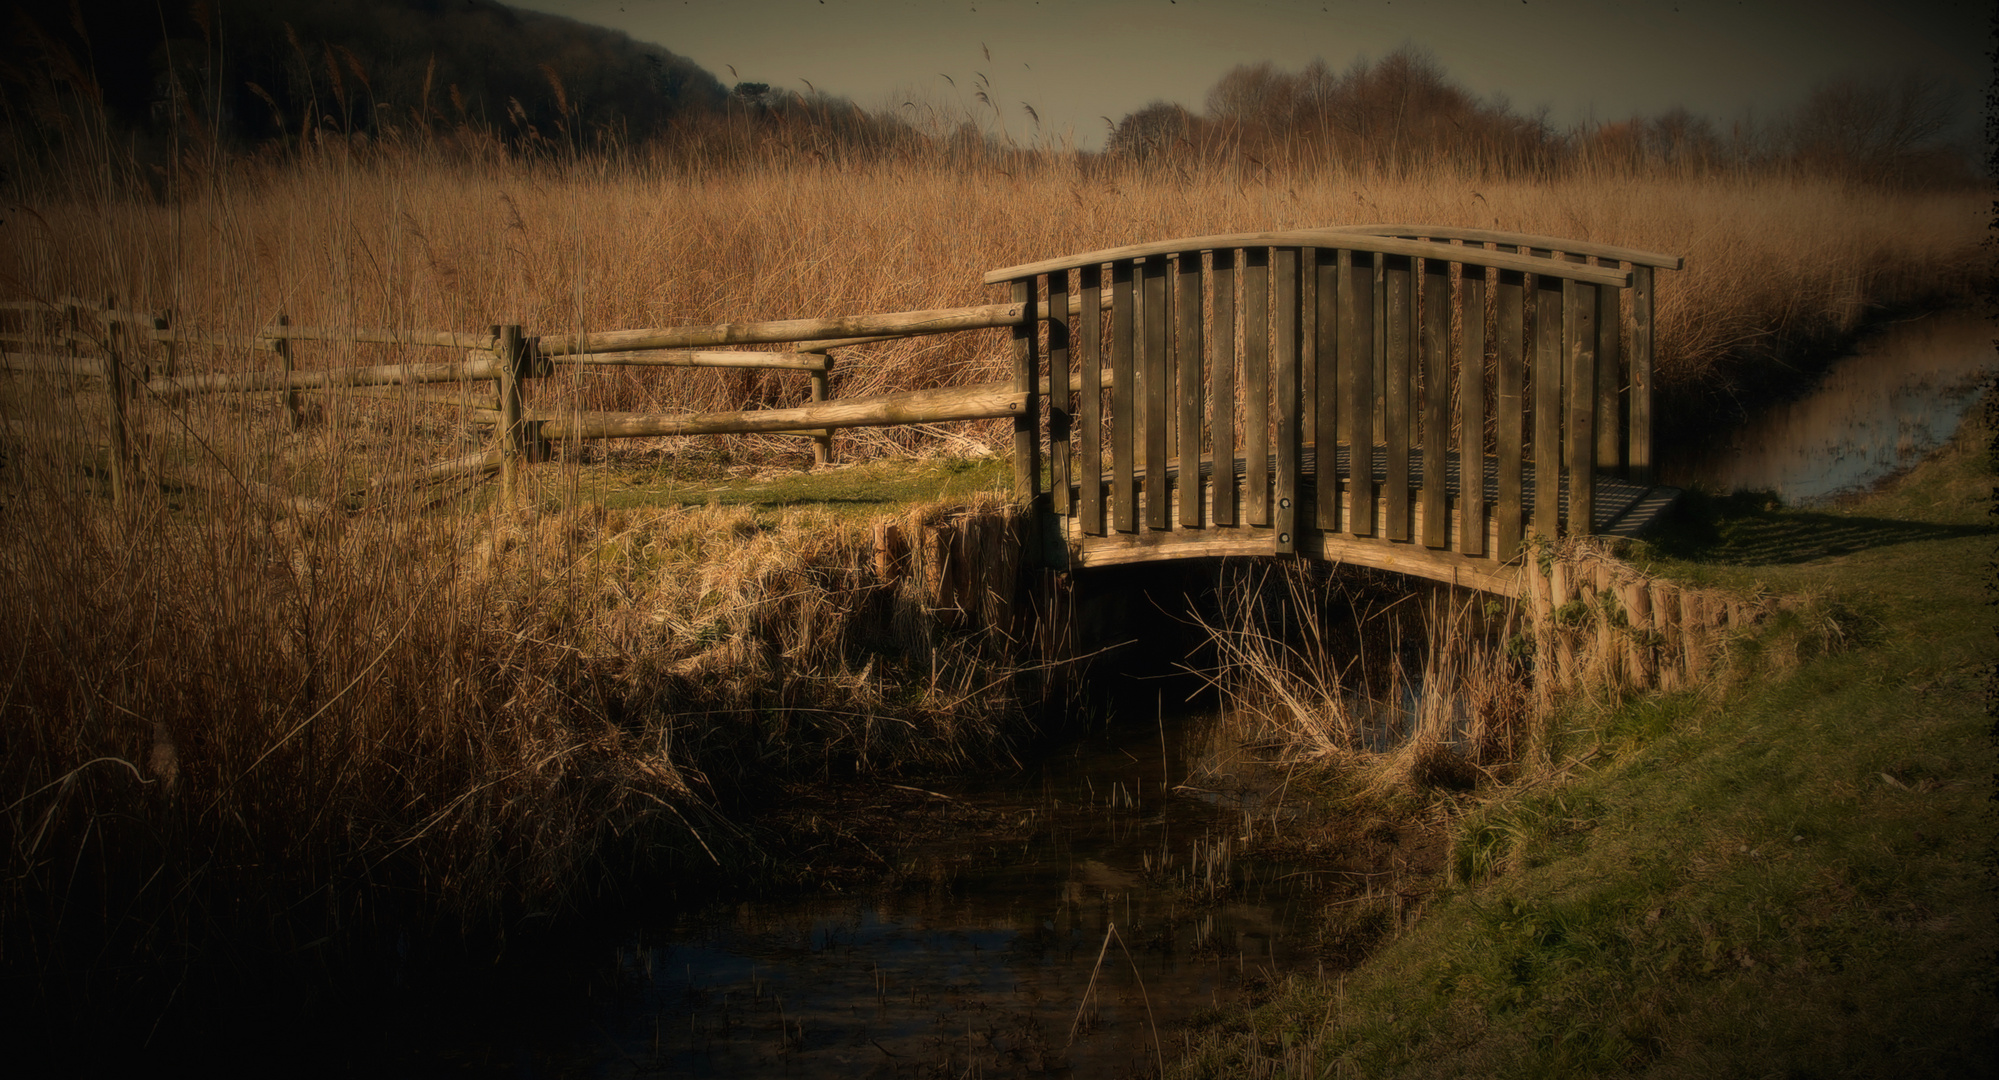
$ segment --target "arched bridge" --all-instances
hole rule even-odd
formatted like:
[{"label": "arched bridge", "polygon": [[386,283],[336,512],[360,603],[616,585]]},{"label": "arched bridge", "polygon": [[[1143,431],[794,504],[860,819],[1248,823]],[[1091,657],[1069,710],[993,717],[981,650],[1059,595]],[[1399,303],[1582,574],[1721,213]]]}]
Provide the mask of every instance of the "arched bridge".
[{"label": "arched bridge", "polygon": [[1207,236],[1114,248],[993,271],[984,280],[1007,285],[1024,315],[1013,327],[1015,482],[1043,518],[1043,559],[1064,569],[1197,556],[1292,553],[1365,565],[1512,593],[1519,576],[1508,567],[1527,539],[1619,532],[1658,512],[1673,493],[1651,487],[1654,270],[1683,266],[1677,257],[1566,239],[1456,228],[1391,225]]}]

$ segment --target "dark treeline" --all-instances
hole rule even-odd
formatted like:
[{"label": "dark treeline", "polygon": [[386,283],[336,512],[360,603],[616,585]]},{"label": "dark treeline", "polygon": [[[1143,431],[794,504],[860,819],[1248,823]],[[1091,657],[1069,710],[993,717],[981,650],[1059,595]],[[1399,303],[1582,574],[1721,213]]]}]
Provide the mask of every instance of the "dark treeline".
[{"label": "dark treeline", "polygon": [[1204,114],[1161,101],[1124,117],[1114,128],[1106,152],[1131,159],[1231,164],[1253,170],[1337,166],[1393,175],[1449,163],[1472,174],[1490,176],[1541,175],[1578,168],[1674,175],[1793,172],[1894,186],[1949,186],[1973,181],[1973,154],[1947,140],[1958,102],[1954,88],[1916,71],[1873,78],[1847,77],[1820,84],[1796,109],[1760,124],[1744,119],[1723,126],[1684,109],[1557,132],[1542,113],[1524,117],[1502,96],[1479,98],[1451,79],[1426,52],[1406,47],[1376,61],[1358,60],[1338,74],[1319,61],[1293,73],[1262,64],[1237,66],[1210,90]]},{"label": "dark treeline", "polygon": [[[981,91],[969,113],[906,102],[901,110],[870,111],[809,86],[805,94],[744,80],[729,88],[688,59],[606,28],[478,0],[95,0],[88,4],[17,6],[9,19],[22,48],[0,67],[0,118],[12,143],[8,172],[106,137],[156,166],[201,164],[219,154],[305,150],[327,142],[417,144],[479,154],[642,152],[656,161],[694,167],[922,158],[1014,170],[1047,161],[1049,147],[1016,143],[999,108]],[[1336,71],[1320,61],[1290,73],[1266,63],[1236,67],[1211,88],[1202,111],[1158,101],[1115,122],[1103,153],[1079,153],[1084,166],[1224,167],[1245,172],[1340,169],[1391,176],[1444,167],[1483,177],[1537,177],[1586,170],[1634,175],[1807,174],[1898,187],[1957,185],[1975,180],[1974,153],[1950,141],[1957,90],[1921,73],[1830,81],[1785,115],[1721,124],[1683,109],[1561,131],[1540,112],[1522,115],[1501,95],[1479,97],[1452,79],[1424,50],[1407,48]]]}]

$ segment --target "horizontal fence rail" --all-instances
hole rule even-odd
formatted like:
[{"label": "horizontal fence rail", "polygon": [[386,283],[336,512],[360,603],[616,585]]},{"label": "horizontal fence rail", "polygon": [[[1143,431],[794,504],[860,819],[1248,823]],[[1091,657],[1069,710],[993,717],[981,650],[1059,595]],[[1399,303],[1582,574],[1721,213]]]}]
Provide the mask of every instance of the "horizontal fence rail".
[{"label": "horizontal fence rail", "polygon": [[[598,439],[770,433],[813,439],[816,461],[828,462],[837,429],[1011,418],[1016,487],[1054,521],[1062,541],[1044,553],[1054,564],[1076,568],[1156,558],[1269,553],[1314,555],[1510,591],[1519,575],[1506,567],[1534,540],[1593,535],[1658,502],[1652,484],[1652,361],[1656,270],[1682,268],[1680,257],[1578,240],[1459,227],[1385,224],[1213,235],[1130,245],[993,270],[983,280],[1008,287],[1006,302],[914,311],[533,336],[512,325],[481,332],[295,327],[283,318],[249,335],[176,328],[170,318],[67,297],[53,303],[0,302],[0,371],[106,381],[116,473],[125,457],[127,399],[174,400],[191,394],[277,392],[297,424],[302,393],[357,395],[459,409],[466,420],[493,428],[490,447],[372,482],[371,486],[498,473],[511,493],[523,467],[559,443]],[[810,401],[792,407],[697,413],[622,413],[536,407],[529,387],[556,374],[614,368],[676,368],[805,373]],[[833,400],[834,349],[912,337],[996,329],[1009,331],[1006,381]],[[297,369],[293,346],[317,342],[449,349],[458,355],[439,361]],[[194,374],[179,370],[187,348],[271,355],[262,370]]]}]

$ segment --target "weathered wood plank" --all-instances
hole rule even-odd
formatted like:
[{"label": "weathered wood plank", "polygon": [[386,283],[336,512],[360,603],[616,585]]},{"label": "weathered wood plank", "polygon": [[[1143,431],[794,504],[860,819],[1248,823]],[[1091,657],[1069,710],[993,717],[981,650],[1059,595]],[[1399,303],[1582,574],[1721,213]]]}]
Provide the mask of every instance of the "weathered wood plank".
[{"label": "weathered wood plank", "polygon": [[1012,328],[1013,392],[1021,397],[1021,408],[1013,414],[1013,460],[1016,495],[1032,507],[1038,506],[1040,471],[1039,351],[1040,329],[1033,315],[1037,301],[1036,281],[1030,280],[1013,282],[1010,288],[1013,305],[1021,311],[1022,319]]},{"label": "weathered wood plank", "polygon": [[1384,411],[1386,454],[1385,493],[1387,519],[1384,532],[1389,541],[1406,541],[1410,539],[1412,505],[1408,464],[1412,425],[1411,402],[1411,351],[1420,330],[1413,310],[1414,288],[1412,260],[1404,256],[1389,256],[1386,261],[1386,317]]},{"label": "weathered wood plank", "polygon": [[1272,274],[1274,407],[1276,417],[1275,452],[1276,463],[1273,524],[1277,531],[1276,553],[1290,554],[1296,551],[1301,439],[1300,356],[1301,313],[1300,278],[1300,253],[1297,248],[1281,247],[1274,250]]},{"label": "weathered wood plank", "polygon": [[1269,324],[1270,255],[1267,248],[1249,248],[1244,253],[1243,335],[1243,406],[1245,477],[1245,520],[1249,525],[1266,526],[1271,524],[1269,402],[1270,329]]},{"label": "weathered wood plank", "polygon": [[[1346,247],[1408,257],[1433,256],[1439,247],[1437,243],[1364,233],[1349,229],[1302,229],[1213,235],[1131,245],[1078,254],[988,272],[983,279],[989,284],[1084,265],[1147,258],[1190,250],[1209,251],[1224,248],[1268,248],[1278,246]],[[1545,259],[1502,251],[1464,249],[1463,258],[1486,265],[1532,273],[1545,266]],[[1629,273],[1603,268],[1576,270],[1580,280],[1620,287],[1630,285]]]},{"label": "weathered wood plank", "polygon": [[1315,414],[1314,444],[1318,453],[1315,480],[1316,503],[1312,524],[1317,530],[1328,532],[1339,529],[1339,503],[1341,488],[1333,463],[1341,430],[1338,417],[1341,392],[1339,364],[1341,324],[1339,317],[1340,252],[1330,249],[1315,249],[1313,259],[1315,326],[1312,347],[1315,371],[1312,409]]},{"label": "weathered wood plank", "polygon": [[1236,253],[1230,249],[1219,249],[1212,254],[1212,331],[1208,336],[1212,382],[1210,425],[1213,461],[1232,465],[1226,471],[1218,465],[1212,485],[1211,518],[1216,526],[1234,526],[1238,521],[1237,496],[1232,467],[1236,452],[1236,399],[1235,364],[1236,328],[1235,309]]},{"label": "weathered wood plank", "polygon": [[1629,478],[1635,483],[1648,485],[1653,483],[1653,448],[1652,415],[1654,328],[1654,275],[1651,266],[1640,266],[1634,269],[1631,291],[1632,321],[1632,337],[1629,361],[1629,411],[1630,425],[1627,455]]},{"label": "weathered wood plank", "polygon": [[1567,434],[1569,455],[1566,463],[1571,495],[1564,535],[1583,536],[1593,533],[1595,504],[1597,376],[1596,339],[1597,286],[1570,282],[1565,310],[1565,336],[1572,382],[1568,390]]},{"label": "weathered wood plank", "polygon": [[849,398],[823,404],[781,409],[668,415],[633,413],[576,413],[552,415],[543,421],[542,435],[550,440],[756,433],[816,428],[845,428],[986,419],[1021,416],[1027,407],[1026,396],[1007,381],[861,398]]},{"label": "weathered wood plank", "polygon": [[543,336],[540,350],[546,355],[655,349],[696,349],[727,345],[803,342],[878,335],[907,336],[983,328],[1012,327],[1030,319],[1019,304],[1011,303],[867,315],[735,323],[729,322],[651,329],[620,330],[580,335]]},{"label": "weathered wood plank", "polygon": [[564,366],[612,366],[792,370],[821,373],[830,367],[824,352],[745,352],[673,349],[646,349],[569,355],[562,362]]},{"label": "weathered wood plank", "polygon": [[1113,500],[1112,507],[1113,529],[1120,532],[1137,531],[1137,515],[1135,473],[1135,437],[1141,403],[1135,390],[1134,359],[1134,264],[1128,261],[1113,263],[1112,352],[1113,384],[1112,396]]},{"label": "weathered wood plank", "polygon": [[1685,261],[1682,257],[1550,236],[1447,226],[1402,224],[1375,224],[1371,225],[1342,227],[1338,231],[1355,232],[1373,236],[1426,237],[1436,240],[1459,240],[1474,243],[1495,243],[1503,245],[1501,252],[1511,251],[1514,247],[1552,249],[1615,261],[1619,260],[1670,269],[1682,269]]},{"label": "weathered wood plank", "polygon": [[1620,289],[1598,287],[1596,291],[1597,426],[1596,453],[1598,470],[1622,476],[1625,462],[1626,422],[1623,407],[1625,387],[1621,349],[1621,330]]},{"label": "weathered wood plank", "polygon": [[1562,370],[1564,366],[1563,303],[1566,281],[1541,273],[1535,277],[1535,342],[1533,368],[1533,437],[1531,451],[1535,472],[1535,496],[1530,528],[1537,534],[1551,540],[1559,535],[1559,493],[1563,470],[1562,453]]},{"label": "weathered wood plank", "polygon": [[1459,553],[1469,557],[1484,556],[1487,527],[1484,477],[1487,463],[1486,441],[1485,332],[1487,270],[1472,264],[1462,264],[1459,279],[1460,316],[1459,363],[1459,460],[1460,466]]},{"label": "weathered wood plank", "polygon": [[1180,525],[1191,529],[1201,527],[1202,492],[1199,471],[1190,466],[1201,457],[1202,441],[1201,405],[1205,384],[1202,333],[1203,300],[1201,254],[1193,252],[1179,255],[1175,291],[1177,318],[1174,371],[1178,395],[1177,448],[1174,456],[1180,461]]},{"label": "weathered wood plank", "polygon": [[1376,497],[1372,474],[1374,435],[1374,382],[1376,333],[1375,320],[1376,295],[1374,258],[1355,251],[1342,250],[1339,255],[1341,315],[1340,372],[1346,416],[1341,426],[1350,447],[1351,474],[1348,483],[1350,494],[1345,524],[1346,531],[1355,536],[1373,536]]},{"label": "weathered wood plank", "polygon": [[1167,293],[1168,267],[1166,257],[1154,256],[1141,265],[1142,295],[1140,316],[1142,323],[1142,352],[1139,379],[1142,386],[1144,417],[1144,484],[1147,527],[1154,529],[1170,528],[1167,430],[1169,380],[1167,370],[1167,339],[1171,323]]},{"label": "weathered wood plank", "polygon": [[289,376],[279,371],[258,371],[154,378],[148,381],[147,389],[153,393],[248,392],[287,389],[298,390],[377,385],[491,380],[498,378],[499,364],[489,356],[483,359],[464,362],[387,365],[290,372]]},{"label": "weathered wood plank", "polygon": [[1424,525],[1421,541],[1428,548],[1445,549],[1449,547],[1448,514],[1449,420],[1451,358],[1449,349],[1451,264],[1441,258],[1422,260],[1421,333],[1423,392],[1423,416],[1421,438],[1423,465],[1422,502]]},{"label": "weathered wood plank", "polygon": [[1495,383],[1497,476],[1496,503],[1494,507],[1496,558],[1508,562],[1516,556],[1524,539],[1523,482],[1525,419],[1525,276],[1512,270],[1499,272],[1495,300],[1496,359],[1498,366]]},{"label": "weathered wood plank", "polygon": [[1077,314],[1071,311],[1069,272],[1048,275],[1048,328],[1049,384],[1046,398],[1052,505],[1057,516],[1068,516],[1073,513],[1071,497],[1071,325]]},{"label": "weathered wood plank", "polygon": [[1080,306],[1075,327],[1080,336],[1082,359],[1081,385],[1078,389],[1082,414],[1078,469],[1081,479],[1081,512],[1083,532],[1088,535],[1103,535],[1105,528],[1102,475],[1102,433],[1103,379],[1106,373],[1102,364],[1102,271],[1100,266],[1091,265],[1080,269]]},{"label": "weathered wood plank", "polygon": [[[284,340],[392,344],[427,346],[489,351],[498,347],[497,336],[465,332],[293,326],[281,318],[274,326],[256,335],[259,341],[275,342]],[[192,341],[201,339],[199,335],[183,336],[168,330],[163,338],[155,331],[156,340]]]}]

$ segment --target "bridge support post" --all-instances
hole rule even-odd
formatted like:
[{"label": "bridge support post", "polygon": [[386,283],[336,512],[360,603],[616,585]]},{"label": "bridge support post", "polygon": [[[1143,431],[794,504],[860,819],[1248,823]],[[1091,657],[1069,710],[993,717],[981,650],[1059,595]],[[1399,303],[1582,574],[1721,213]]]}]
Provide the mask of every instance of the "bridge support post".
[{"label": "bridge support post", "polygon": [[1013,451],[1016,494],[1036,513],[1042,511],[1039,486],[1040,470],[1040,416],[1038,320],[1034,279],[1011,283],[1011,300],[1022,307],[1020,322],[1013,327],[1013,390],[1025,395],[1022,409],[1013,422],[1014,441]]}]

